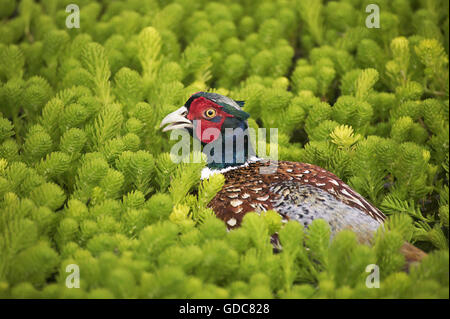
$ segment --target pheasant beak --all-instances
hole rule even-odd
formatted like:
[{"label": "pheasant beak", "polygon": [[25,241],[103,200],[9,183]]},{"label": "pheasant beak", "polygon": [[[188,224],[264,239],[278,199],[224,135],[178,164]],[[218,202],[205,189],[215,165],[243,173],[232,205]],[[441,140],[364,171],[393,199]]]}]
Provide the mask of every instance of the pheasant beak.
[{"label": "pheasant beak", "polygon": [[164,127],[163,132],[169,131],[170,130],[186,128],[193,128],[193,124],[191,121],[186,118],[188,111],[186,107],[182,105],[182,107],[171,113],[166,116],[162,121],[160,125],[160,128]]}]

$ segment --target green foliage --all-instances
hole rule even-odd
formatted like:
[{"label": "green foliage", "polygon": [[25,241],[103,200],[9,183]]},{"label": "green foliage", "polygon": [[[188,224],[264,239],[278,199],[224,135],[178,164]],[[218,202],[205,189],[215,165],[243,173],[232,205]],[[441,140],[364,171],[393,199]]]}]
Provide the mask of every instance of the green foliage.
[{"label": "green foliage", "polygon": [[[4,1],[0,7],[0,236],[0,297],[13,298],[448,298],[449,152],[448,2],[442,1],[381,1],[381,29],[365,28],[367,1],[239,1],[213,2],[201,0],[80,2],[81,29],[66,29],[66,1]],[[297,222],[282,223],[278,213],[247,214],[241,227],[230,232],[207,205],[225,183],[221,174],[199,181],[206,160],[197,153],[191,154],[191,163],[174,163],[169,152],[173,143],[158,128],[161,118],[184,103],[192,93],[202,90],[221,93],[246,102],[244,110],[251,114],[250,127],[279,128],[279,159],[313,163],[332,171],[388,215],[388,220],[375,236],[372,247],[358,242],[353,231],[344,231],[330,239],[330,227],[322,220],[315,221],[307,230]],[[421,263],[404,273],[404,258],[398,251],[404,241],[412,242],[430,254]],[[70,289],[65,286],[68,264],[78,264],[81,270],[81,289]],[[380,289],[366,288],[366,266],[374,263],[380,267]],[[273,254],[270,236],[276,233],[282,245],[282,252]]]}]

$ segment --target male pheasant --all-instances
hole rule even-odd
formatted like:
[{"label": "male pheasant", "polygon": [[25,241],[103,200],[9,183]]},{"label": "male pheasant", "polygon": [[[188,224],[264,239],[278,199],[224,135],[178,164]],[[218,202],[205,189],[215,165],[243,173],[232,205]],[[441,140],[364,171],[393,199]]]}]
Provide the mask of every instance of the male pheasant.
[{"label": "male pheasant", "polygon": [[[249,114],[241,109],[244,103],[216,93],[197,92],[188,99],[184,106],[166,116],[161,123],[164,131],[176,129],[187,129],[192,136],[200,141],[208,158],[208,167],[202,171],[202,178],[207,178],[212,174],[219,172],[225,176],[225,184],[209,204],[219,218],[225,222],[229,229],[239,227],[245,214],[252,211],[275,210],[282,216],[284,221],[295,220],[308,227],[314,219],[324,219],[329,223],[332,236],[344,229],[354,230],[361,242],[370,243],[373,234],[383,223],[386,217],[383,213],[332,173],[312,164],[283,161],[278,161],[274,170],[269,171],[271,163],[255,157],[247,132]],[[422,259],[427,254],[406,242],[401,249],[408,264]],[[278,245],[275,236],[272,244]]]}]

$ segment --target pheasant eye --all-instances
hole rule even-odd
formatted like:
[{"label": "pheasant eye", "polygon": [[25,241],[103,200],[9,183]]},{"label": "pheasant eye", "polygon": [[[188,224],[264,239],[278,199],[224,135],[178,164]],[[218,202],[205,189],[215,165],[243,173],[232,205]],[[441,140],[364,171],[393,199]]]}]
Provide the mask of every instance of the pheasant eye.
[{"label": "pheasant eye", "polygon": [[207,118],[212,118],[216,116],[216,110],[211,108],[212,109],[209,109],[204,112],[204,116]]}]

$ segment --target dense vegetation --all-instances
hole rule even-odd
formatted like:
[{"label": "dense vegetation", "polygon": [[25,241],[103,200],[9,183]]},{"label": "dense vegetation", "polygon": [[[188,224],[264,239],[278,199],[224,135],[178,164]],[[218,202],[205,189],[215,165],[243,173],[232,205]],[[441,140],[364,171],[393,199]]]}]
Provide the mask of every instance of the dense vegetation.
[{"label": "dense vegetation", "polygon": [[[368,0],[319,1],[311,0],[233,1],[177,0],[75,1],[80,9],[80,28],[66,28],[66,6],[74,1],[40,0],[0,0],[0,297],[19,298],[203,298],[449,298],[448,228],[449,224],[449,142],[448,1]],[[184,103],[192,93],[205,89],[246,101],[252,127],[279,128],[279,159],[315,163],[335,173],[389,216],[385,229],[378,232],[371,247],[359,244],[351,231],[341,233],[330,242],[328,224],[317,220],[308,230],[293,221],[283,226],[277,213],[247,214],[243,227],[230,233],[206,205],[223,184],[222,174],[200,183],[200,171],[205,164],[175,164],[168,154],[174,142],[158,129],[161,118]],[[397,251],[405,239],[430,253],[423,263],[404,273],[404,257]],[[366,28],[366,8],[372,2],[380,7],[380,28]],[[66,265],[80,266],[80,288],[66,288]],[[380,266],[380,289],[365,286],[369,263]],[[284,249],[279,255],[272,252],[270,235],[278,230]]]}]

